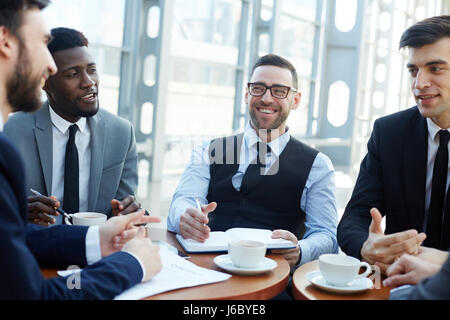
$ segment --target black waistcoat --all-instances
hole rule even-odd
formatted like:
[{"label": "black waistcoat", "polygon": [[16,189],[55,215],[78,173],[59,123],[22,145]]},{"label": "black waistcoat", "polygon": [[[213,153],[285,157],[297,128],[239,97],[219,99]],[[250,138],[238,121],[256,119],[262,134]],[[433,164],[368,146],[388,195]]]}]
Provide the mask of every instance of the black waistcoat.
[{"label": "black waistcoat", "polygon": [[208,202],[217,202],[218,206],[215,211],[209,214],[209,226],[212,231],[223,231],[235,227],[260,228],[273,230],[280,229],[288,230],[301,239],[305,231],[305,213],[300,207],[300,201],[309,173],[318,151],[291,137],[276,163],[270,169],[268,174],[261,177],[256,188],[245,192],[237,191],[232,184],[232,178],[236,173],[239,167],[240,150],[244,134],[240,135],[216,139],[211,142],[209,151],[211,176],[207,198]]}]

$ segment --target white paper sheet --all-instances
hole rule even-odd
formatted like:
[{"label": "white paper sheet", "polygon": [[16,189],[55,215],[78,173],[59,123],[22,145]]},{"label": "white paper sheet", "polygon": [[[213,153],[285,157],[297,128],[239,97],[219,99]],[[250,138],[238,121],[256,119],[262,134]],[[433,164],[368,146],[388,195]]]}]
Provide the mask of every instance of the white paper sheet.
[{"label": "white paper sheet", "polygon": [[160,253],[163,267],[161,271],[153,278],[150,281],[138,284],[116,297],[115,300],[135,300],[158,294],[164,292],[176,289],[201,285],[224,281],[230,278],[231,275],[224,273],[200,267],[190,262],[167,250],[161,249]]},{"label": "white paper sheet", "polygon": [[[164,247],[160,247],[160,254],[163,267],[161,271],[156,276],[150,280],[136,285],[116,297],[115,300],[136,300],[179,288],[191,287],[224,281],[230,278],[232,275],[200,267],[181,257]],[[76,270],[64,270],[56,272],[61,276],[67,276],[83,270],[78,269]]]}]

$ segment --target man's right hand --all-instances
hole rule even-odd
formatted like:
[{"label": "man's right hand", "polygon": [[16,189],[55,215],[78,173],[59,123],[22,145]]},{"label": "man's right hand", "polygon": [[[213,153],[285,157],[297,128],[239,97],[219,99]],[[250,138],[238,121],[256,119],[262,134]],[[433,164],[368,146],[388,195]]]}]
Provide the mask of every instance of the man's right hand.
[{"label": "man's right hand", "polygon": [[43,226],[47,226],[50,224],[54,224],[57,220],[47,215],[58,216],[59,214],[55,209],[60,206],[60,202],[53,196],[49,197],[43,196],[33,196],[28,196],[28,221],[31,223]]},{"label": "man's right hand", "polygon": [[185,213],[181,216],[180,221],[179,227],[181,236],[185,239],[192,239],[201,242],[205,242],[209,237],[210,229],[207,225],[209,221],[208,214],[216,209],[218,203],[212,202],[207,205],[202,206],[202,211],[200,211],[196,208],[188,208]]},{"label": "man's right hand", "polygon": [[427,236],[423,233],[419,233],[413,229],[388,235],[384,235],[381,225],[382,216],[376,208],[372,208],[370,212],[372,219],[369,229],[369,234],[368,238],[364,243],[361,250],[361,255],[364,260],[371,264],[376,264],[380,267],[382,272],[385,273],[387,268],[398,258],[404,254],[409,254],[414,255],[418,254],[420,246]]},{"label": "man's right hand", "polygon": [[137,236],[131,240],[126,243],[122,249],[122,251],[128,252],[132,254],[139,259],[145,269],[145,277],[143,280],[144,282],[149,280],[155,276],[162,268],[161,258],[159,254],[159,246],[152,244],[150,239],[146,237],[145,227],[140,227]]}]

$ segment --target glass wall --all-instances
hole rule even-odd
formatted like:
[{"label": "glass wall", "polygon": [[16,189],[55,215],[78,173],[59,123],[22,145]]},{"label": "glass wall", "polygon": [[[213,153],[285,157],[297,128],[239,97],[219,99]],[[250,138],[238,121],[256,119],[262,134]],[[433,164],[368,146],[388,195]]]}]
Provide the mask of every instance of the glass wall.
[{"label": "glass wall", "polygon": [[357,175],[360,163],[367,151],[366,145],[371,133],[374,121],[379,117],[412,107],[415,103],[409,85],[409,78],[406,66],[407,50],[399,50],[399,43],[402,33],[410,26],[419,21],[432,16],[441,14],[442,1],[438,0],[431,1],[427,0],[370,0],[367,5],[364,22],[363,51],[360,66],[360,82],[355,127],[353,136],[352,153],[353,175]]},{"label": "glass wall", "polygon": [[299,80],[299,89],[302,94],[300,108],[291,113],[288,120],[288,124],[292,134],[299,136],[305,136],[309,134],[307,133],[309,115],[313,106],[315,101],[311,100],[311,90],[318,81],[315,74],[313,74],[313,66],[314,56],[320,53],[314,51],[315,38],[320,36],[320,21],[316,21],[317,0],[284,0],[278,3],[281,5],[281,12],[279,22],[279,26],[276,30],[275,39],[275,52],[291,61],[297,69]]},{"label": "glass wall", "polygon": [[180,172],[184,169],[193,147],[206,139],[216,136],[229,135],[232,131],[235,91],[235,77],[238,59],[241,11],[242,7],[241,1],[225,0],[193,0],[189,1],[181,0],[175,0],[172,26],[170,70],[166,108],[166,123],[165,127],[166,141],[168,142],[164,173]]}]

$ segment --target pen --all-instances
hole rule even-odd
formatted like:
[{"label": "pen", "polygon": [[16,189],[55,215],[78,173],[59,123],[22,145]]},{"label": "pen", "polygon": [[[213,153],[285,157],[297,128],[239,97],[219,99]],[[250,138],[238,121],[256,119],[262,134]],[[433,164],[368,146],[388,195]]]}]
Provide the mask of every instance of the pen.
[{"label": "pen", "polygon": [[196,202],[197,208],[201,213],[202,211],[202,210],[199,199],[197,198],[196,197]]},{"label": "pen", "polygon": [[[71,219],[70,217],[65,211],[58,207],[58,208],[55,209],[57,212],[69,219]],[[35,190],[30,188],[30,190],[34,195],[39,196],[43,196],[42,194]]]},{"label": "pen", "polygon": [[[200,202],[198,198],[196,198],[196,202],[197,208],[201,213],[203,213],[202,210]],[[202,224],[205,226],[206,226],[206,224]]]}]

